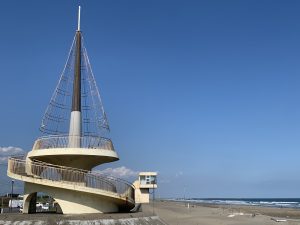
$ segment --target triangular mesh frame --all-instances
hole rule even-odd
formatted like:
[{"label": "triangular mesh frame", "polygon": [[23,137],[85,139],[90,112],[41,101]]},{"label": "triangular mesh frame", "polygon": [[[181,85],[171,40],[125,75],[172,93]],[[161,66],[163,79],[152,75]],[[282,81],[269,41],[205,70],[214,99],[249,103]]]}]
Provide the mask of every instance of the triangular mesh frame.
[{"label": "triangular mesh frame", "polygon": [[[69,53],[68,58],[58,83],[42,120],[42,123],[39,130],[45,135],[67,135],[69,132],[71,108],[72,106],[72,97],[73,89],[76,43],[75,45],[76,36],[75,36]],[[84,43],[84,41],[81,34],[81,109],[82,127],[81,132],[81,136],[97,136],[106,137],[109,132],[109,126],[98,89],[95,80]]]}]

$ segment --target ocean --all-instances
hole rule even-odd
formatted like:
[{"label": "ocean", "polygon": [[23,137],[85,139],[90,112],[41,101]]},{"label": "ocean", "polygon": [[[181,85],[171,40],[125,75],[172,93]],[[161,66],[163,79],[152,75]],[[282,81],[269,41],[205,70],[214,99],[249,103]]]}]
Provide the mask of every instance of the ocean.
[{"label": "ocean", "polygon": [[193,203],[215,204],[226,205],[241,205],[269,207],[288,208],[300,208],[300,198],[192,198],[188,199],[173,199],[171,200]]}]

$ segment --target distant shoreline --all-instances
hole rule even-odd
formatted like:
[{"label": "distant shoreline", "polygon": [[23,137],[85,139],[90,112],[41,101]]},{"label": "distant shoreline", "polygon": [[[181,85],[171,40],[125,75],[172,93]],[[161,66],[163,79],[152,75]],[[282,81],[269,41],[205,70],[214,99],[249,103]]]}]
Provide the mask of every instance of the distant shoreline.
[{"label": "distant shoreline", "polygon": [[227,205],[248,206],[266,207],[277,208],[296,208],[300,209],[300,198],[192,198],[190,199],[162,199],[160,200],[170,201],[182,202],[184,203],[195,204],[208,205],[206,206],[213,205]]},{"label": "distant shoreline", "polygon": [[300,219],[300,208],[274,207],[260,205],[260,206],[243,205],[233,204],[219,204],[207,203],[187,202],[182,201],[170,200],[160,200],[161,203],[173,204],[172,203],[183,206],[183,207],[188,208],[188,203],[189,203],[189,208],[191,209],[204,207],[203,208],[221,209],[223,212],[232,213],[243,213],[257,215],[264,215],[272,217],[289,218],[296,219]]}]

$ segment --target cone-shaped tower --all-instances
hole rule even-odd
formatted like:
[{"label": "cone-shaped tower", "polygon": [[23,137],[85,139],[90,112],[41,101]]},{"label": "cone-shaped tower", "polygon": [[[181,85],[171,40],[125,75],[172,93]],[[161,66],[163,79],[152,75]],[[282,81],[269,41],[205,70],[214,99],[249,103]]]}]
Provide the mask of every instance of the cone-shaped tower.
[{"label": "cone-shaped tower", "polygon": [[111,141],[108,137],[109,127],[99,93],[91,67],[80,28],[80,8],[79,6],[78,27],[63,71],[44,115],[40,129],[44,136],[36,140],[32,150],[26,155],[26,160],[12,157],[8,162],[8,176],[24,181],[24,213],[35,213],[36,192],[44,192],[49,194],[58,202],[63,213],[87,213],[129,211],[134,205],[134,187],[123,180],[91,172],[92,168],[98,165],[118,160],[118,156]]},{"label": "cone-shaped tower", "polygon": [[109,128],[106,116],[99,92],[95,80],[84,43],[84,41],[80,27],[80,9],[79,11],[78,27],[63,71],[44,115],[40,129],[44,136],[36,141],[32,151],[27,155],[32,159],[44,161],[49,163],[89,170],[100,164],[117,160],[119,159],[108,136]]}]

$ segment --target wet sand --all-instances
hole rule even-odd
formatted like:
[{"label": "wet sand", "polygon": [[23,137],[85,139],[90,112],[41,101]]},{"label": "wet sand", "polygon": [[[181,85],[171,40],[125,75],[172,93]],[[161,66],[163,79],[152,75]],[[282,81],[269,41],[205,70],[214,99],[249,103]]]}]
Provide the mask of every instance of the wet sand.
[{"label": "wet sand", "polygon": [[[187,204],[180,202],[156,201],[154,204],[154,212],[164,221],[170,225],[241,225],[270,225],[275,224],[300,225],[300,209],[272,208],[266,207],[262,207],[227,205],[191,205],[188,209]],[[152,204],[143,205],[143,211],[149,213],[153,211]],[[287,220],[284,222],[277,222],[272,219],[282,219]]]}]

